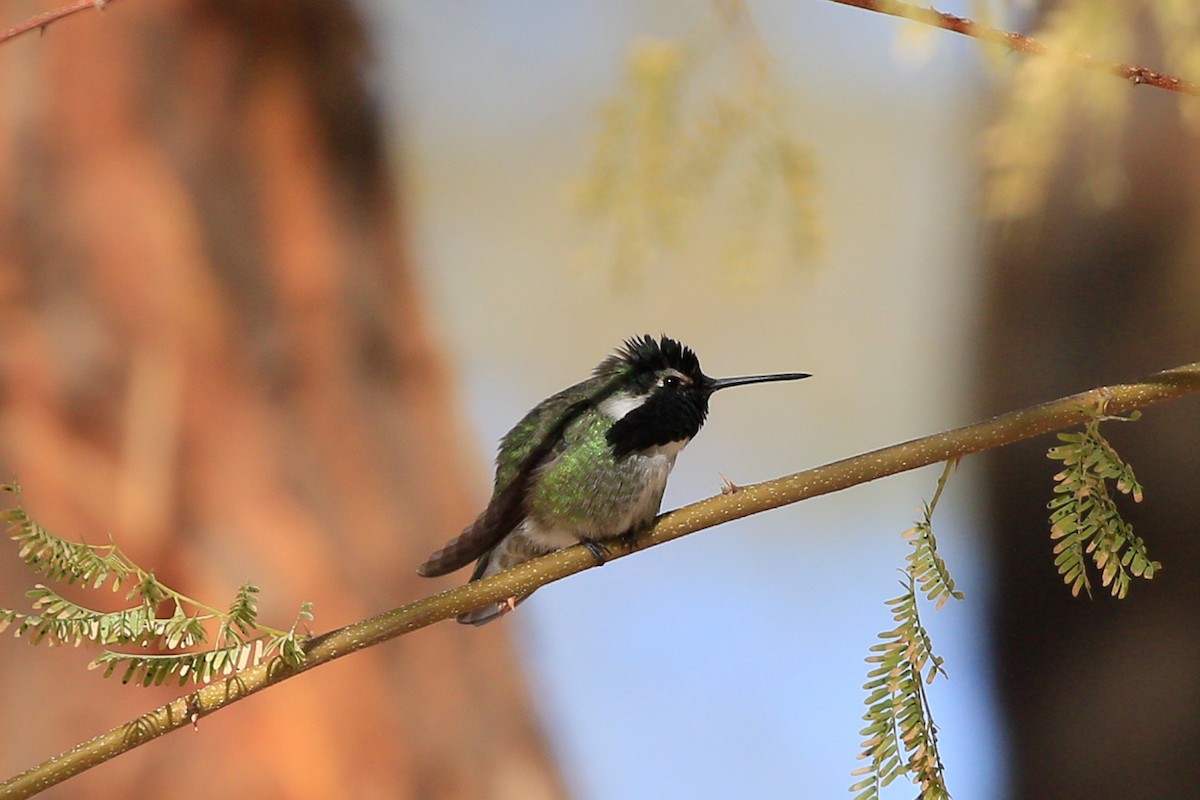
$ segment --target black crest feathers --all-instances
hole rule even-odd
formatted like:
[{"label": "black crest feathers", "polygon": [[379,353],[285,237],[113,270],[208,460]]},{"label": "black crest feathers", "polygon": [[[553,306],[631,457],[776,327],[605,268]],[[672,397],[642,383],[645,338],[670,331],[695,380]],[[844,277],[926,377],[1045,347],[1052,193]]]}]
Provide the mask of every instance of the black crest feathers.
[{"label": "black crest feathers", "polygon": [[594,373],[596,377],[610,377],[625,371],[650,374],[665,369],[673,369],[697,381],[702,377],[698,358],[692,349],[664,335],[657,340],[649,334],[627,339],[622,347],[599,364]]}]

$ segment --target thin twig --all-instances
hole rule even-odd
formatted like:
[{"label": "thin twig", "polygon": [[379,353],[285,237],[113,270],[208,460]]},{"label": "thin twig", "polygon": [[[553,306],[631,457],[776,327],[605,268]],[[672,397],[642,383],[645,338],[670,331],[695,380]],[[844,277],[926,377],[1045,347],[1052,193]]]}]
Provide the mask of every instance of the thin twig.
[{"label": "thin twig", "polygon": [[21,23],[0,33],[0,44],[35,30],[43,31],[49,25],[64,18],[89,9],[104,10],[113,0],[82,0],[73,5],[35,15]]},{"label": "thin twig", "polygon": [[[891,475],[1039,436],[1087,422],[1098,409],[1107,414],[1122,414],[1157,403],[1200,392],[1200,362],[1156,374],[1138,382],[1096,389],[996,417],[986,421],[885,448],[706,499],[660,516],[652,527],[631,543],[615,543],[609,547],[612,560],[719,524]],[[27,798],[70,777],[275,684],[333,660],[485,605],[529,593],[533,589],[597,565],[585,547],[570,547],[487,579],[460,586],[316,637],[306,642],[306,661],[301,667],[291,668],[278,658],[204,687],[81,744],[0,784],[0,799]],[[466,627],[461,635],[473,635]]]},{"label": "thin twig", "polygon": [[830,0],[832,2],[907,19],[1002,46],[1013,51],[1036,55],[1065,58],[1083,67],[1103,71],[1138,85],[1147,85],[1162,89],[1200,97],[1200,86],[1192,82],[1142,67],[1100,59],[1086,53],[1055,48],[1032,37],[987,26],[967,18],[935,10],[931,7],[918,6],[896,0]]}]

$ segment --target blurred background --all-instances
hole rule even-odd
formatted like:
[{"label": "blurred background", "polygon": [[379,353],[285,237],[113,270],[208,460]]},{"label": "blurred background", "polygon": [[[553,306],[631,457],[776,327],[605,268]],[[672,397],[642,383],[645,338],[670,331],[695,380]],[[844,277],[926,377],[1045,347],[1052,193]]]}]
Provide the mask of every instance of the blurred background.
[{"label": "blurred background", "polygon": [[[167,583],[221,606],[247,577],[263,588],[262,618],[285,623],[309,599],[323,631],[467,579],[419,580],[414,567],[472,519],[487,498],[496,441],[529,407],[588,373],[628,335],[665,332],[693,346],[711,376],[803,369],[814,379],[718,395],[703,433],[679,458],[663,507],[692,503],[733,482],[755,482],[1196,358],[1196,136],[1178,98],[1102,77],[1123,99],[1103,121],[1069,111],[1073,77],[1038,75],[965,39],[826,2],[682,3],[122,2],[0,47],[0,468],[21,482],[30,513],[57,534],[101,542],[109,536]],[[519,612],[478,630],[446,623],[324,667],[76,778],[47,797],[208,797],[239,790],[260,797],[607,798],[843,797],[857,765],[867,650],[885,628],[908,546],[900,537],[935,490],[937,466],[699,533],[540,590]],[[1148,489],[1130,516],[1165,571],[1125,601],[1072,599],[1053,569],[1045,508],[1052,486],[1046,439],[959,466],[933,521],[941,550],[966,598],[924,618],[950,676],[929,689],[950,791],[957,797],[1181,797],[1198,781],[1189,746],[1200,724],[1194,536],[1198,404],[1182,401],[1110,434]],[[715,105],[785,149],[794,182],[757,207],[753,148],[703,195],[636,206],[671,218],[672,234],[656,242],[645,220],[579,211],[596,197],[622,99],[671,98],[685,117]],[[0,645],[0,774],[7,776],[178,695],[178,689],[140,690],[82,671],[90,653]],[[1025,93],[1050,81],[1060,97],[1037,187],[989,195],[988,169],[1012,175]],[[1155,2],[1125,4],[1136,23],[1128,40],[1085,39],[1100,55],[1164,64]],[[13,558],[0,560],[0,607],[19,607],[32,576]],[[679,144],[669,137],[633,151],[649,171]],[[1062,3],[1021,23],[1052,28]],[[639,96],[657,77],[697,76]],[[772,213],[760,237],[745,232]]]}]

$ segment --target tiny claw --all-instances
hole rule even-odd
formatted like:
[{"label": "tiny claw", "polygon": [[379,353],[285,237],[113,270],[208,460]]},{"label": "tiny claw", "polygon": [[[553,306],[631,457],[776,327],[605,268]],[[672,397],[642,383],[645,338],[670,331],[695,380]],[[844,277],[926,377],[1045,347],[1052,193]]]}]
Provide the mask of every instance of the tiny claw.
[{"label": "tiny claw", "polygon": [[742,487],[738,485],[721,472],[722,481],[721,492],[723,495],[734,494],[742,490]]},{"label": "tiny claw", "polygon": [[500,610],[500,614],[505,614],[515,610],[518,600],[517,596],[511,596],[498,603]]},{"label": "tiny claw", "polygon": [[607,548],[596,540],[588,539],[581,539],[580,543],[589,551],[596,560],[597,564],[602,566],[606,563],[610,554]]}]

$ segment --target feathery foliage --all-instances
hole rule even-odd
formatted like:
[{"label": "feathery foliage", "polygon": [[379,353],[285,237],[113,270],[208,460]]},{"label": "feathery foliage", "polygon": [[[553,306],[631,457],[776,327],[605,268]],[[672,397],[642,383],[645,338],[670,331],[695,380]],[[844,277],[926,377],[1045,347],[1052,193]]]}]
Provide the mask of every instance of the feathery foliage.
[{"label": "feathery foliage", "polygon": [[[785,118],[786,101],[770,57],[741,2],[722,5],[693,35],[679,40],[641,39],[629,48],[623,86],[602,109],[591,164],[578,188],[577,201],[583,214],[606,229],[608,251],[619,279],[628,277],[657,252],[678,244],[684,221],[712,198],[726,195],[734,199],[715,210],[715,224],[725,238],[722,260],[734,270],[747,270],[763,262],[769,244],[780,238],[790,261],[808,260],[819,248],[821,237],[817,211],[814,160],[809,150],[789,133]],[[732,60],[733,86],[726,91],[715,87],[712,72],[728,65]]]},{"label": "feathery foliage", "polygon": [[[77,603],[40,583],[25,593],[31,602],[32,614],[0,607],[0,631],[13,625],[15,635],[36,644],[94,644],[106,649],[89,664],[89,669],[103,668],[105,678],[121,669],[123,682],[135,681],[145,686],[159,685],[173,675],[181,686],[189,681],[203,683],[275,656],[294,666],[303,663],[305,633],[296,630],[312,618],[311,603],[304,602],[291,629],[280,630],[257,623],[257,587],[248,582],[239,587],[228,613],[212,608],[168,587],[125,555],[115,544],[95,545],[68,541],[51,534],[18,506],[0,513],[10,538],[20,546],[19,555],[34,571],[57,583],[80,584],[91,591],[130,585],[124,598],[134,605],[114,611],[100,611]],[[216,643],[211,649],[186,651],[209,643],[208,625],[217,625]],[[114,646],[167,651],[131,653],[108,649]],[[0,489],[18,494],[17,486],[3,485]],[[168,615],[159,614],[163,605],[170,606]]]},{"label": "feathery foliage", "polygon": [[[37,572],[56,582],[81,583],[98,590],[111,579],[113,592],[118,590],[122,582],[135,573],[118,553],[115,545],[90,545],[66,541],[51,534],[29,517],[22,508],[16,507],[3,512],[0,517],[8,525],[9,537],[20,545],[19,556]],[[0,488],[15,494],[19,492],[18,487],[5,485]]]},{"label": "feathery foliage", "polygon": [[[1086,562],[1089,555],[1103,585],[1117,598],[1126,597],[1132,577],[1151,579],[1162,566],[1149,558],[1144,541],[1133,533],[1132,525],[1122,518],[1109,488],[1110,480],[1120,494],[1131,495],[1135,502],[1142,501],[1142,488],[1131,469],[1099,431],[1100,421],[1107,419],[1126,419],[1097,414],[1080,433],[1058,433],[1061,444],[1048,450],[1048,457],[1063,463],[1063,469],[1055,475],[1054,499],[1050,501],[1050,535],[1054,542],[1055,565],[1074,596],[1084,589],[1091,596],[1091,585]],[[1139,415],[1135,413],[1127,419],[1136,420]]]},{"label": "feathery foliage", "polygon": [[905,559],[908,563],[907,572],[915,585],[939,611],[949,598],[963,599],[963,593],[956,590],[954,581],[943,559],[937,551],[937,543],[931,527],[931,519],[950,472],[958,461],[949,461],[938,481],[933,500],[924,505],[922,520],[915,522],[914,527],[904,532],[901,537],[908,539],[913,548]]},{"label": "feathery foliage", "polygon": [[870,762],[852,773],[858,779],[850,788],[857,800],[878,800],[881,790],[900,776],[908,776],[920,789],[920,797],[929,800],[948,798],[937,741],[937,733],[925,689],[939,674],[945,677],[942,658],[934,654],[930,637],[920,618],[918,590],[940,609],[948,598],[962,599],[943,560],[938,553],[930,522],[955,461],[947,462],[932,500],[924,506],[923,518],[903,534],[913,548],[906,558],[901,595],[884,602],[891,612],[897,627],[879,634],[879,642],[872,646],[866,661],[871,665],[864,688],[866,692],[862,750],[858,758]]}]

